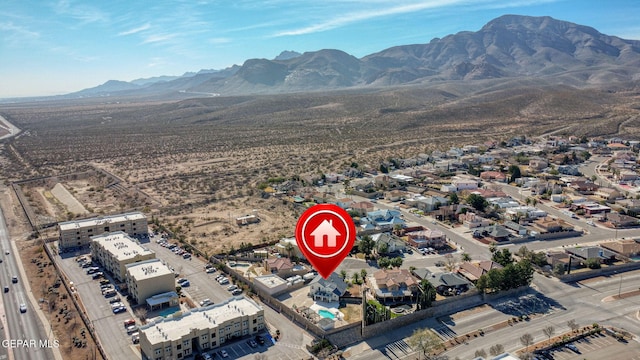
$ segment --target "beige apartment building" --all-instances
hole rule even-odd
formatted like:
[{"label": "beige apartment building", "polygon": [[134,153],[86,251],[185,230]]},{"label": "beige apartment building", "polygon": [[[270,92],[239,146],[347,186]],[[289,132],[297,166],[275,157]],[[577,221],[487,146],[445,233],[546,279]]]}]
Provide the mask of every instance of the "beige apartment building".
[{"label": "beige apartment building", "polygon": [[123,214],[84,219],[58,223],[58,227],[60,236],[59,241],[59,246],[62,251],[78,247],[89,245],[91,241],[91,237],[105,233],[120,231],[127,233],[131,236],[146,235],[148,232],[148,223],[145,215],[140,212],[132,212]]},{"label": "beige apartment building", "polygon": [[228,299],[224,302],[202,308],[193,309],[177,317],[169,317],[155,320],[139,328],[142,359],[163,360],[188,358],[200,352],[207,351],[218,347],[231,339],[254,334],[264,329],[264,309],[254,301],[241,296]]},{"label": "beige apartment building", "polygon": [[156,258],[154,252],[140,245],[138,241],[132,238],[124,232],[119,231],[93,236],[91,239],[91,252],[92,260],[100,263],[117,281],[124,282],[126,278],[126,266],[129,264]]},{"label": "beige apartment building", "polygon": [[[146,261],[130,264],[126,266],[126,279],[129,293],[138,304],[143,304],[148,299],[158,295],[166,299],[170,306],[176,305],[177,297],[174,273],[159,259],[152,259]],[[159,304],[161,308],[164,303],[158,303],[154,302],[148,305],[152,307]],[[170,293],[175,294],[175,299],[171,296],[164,296]]]}]

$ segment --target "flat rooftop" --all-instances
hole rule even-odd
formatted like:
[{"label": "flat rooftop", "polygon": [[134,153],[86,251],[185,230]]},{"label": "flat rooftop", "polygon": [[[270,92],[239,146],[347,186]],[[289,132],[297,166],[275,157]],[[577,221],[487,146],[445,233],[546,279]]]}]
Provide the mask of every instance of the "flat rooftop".
[{"label": "flat rooftop", "polygon": [[184,336],[192,333],[192,329],[206,329],[213,328],[227,321],[241,318],[244,316],[256,315],[264,309],[252,300],[248,299],[243,296],[238,296],[218,304],[214,304],[203,308],[198,308],[188,311],[177,317],[170,317],[159,319],[141,327],[140,328],[141,335],[146,336],[151,344],[179,340]]},{"label": "flat rooftop", "polygon": [[142,246],[135,240],[122,231],[109,233],[90,237],[92,241],[99,244],[114,257],[119,261],[135,258],[137,256],[142,256],[155,253],[154,252]]},{"label": "flat rooftop", "polygon": [[126,267],[128,274],[132,278],[137,282],[145,279],[152,278],[169,274],[173,274],[169,267],[162,263],[161,259],[152,259],[145,261],[129,264]]},{"label": "flat rooftop", "polygon": [[129,221],[146,219],[146,217],[143,213],[139,212],[133,212],[127,213],[114,215],[104,216],[94,218],[75,220],[66,222],[62,222],[58,223],[60,230],[65,230],[96,227],[104,224],[126,222],[124,221]]},{"label": "flat rooftop", "polygon": [[286,281],[280,277],[274,274],[268,274],[270,275],[266,275],[255,277],[254,276],[253,281],[259,283],[268,288],[273,288],[286,284]]}]

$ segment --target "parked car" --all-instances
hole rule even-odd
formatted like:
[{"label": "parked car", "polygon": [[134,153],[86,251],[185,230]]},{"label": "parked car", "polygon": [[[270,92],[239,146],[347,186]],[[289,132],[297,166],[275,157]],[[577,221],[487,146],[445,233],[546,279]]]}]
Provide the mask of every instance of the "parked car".
[{"label": "parked car", "polygon": [[136,323],[135,319],[129,319],[124,321],[124,327],[126,328],[132,325],[135,325]]},{"label": "parked car", "polygon": [[565,346],[569,349],[577,353],[580,353],[579,349],[573,344],[566,344]]},{"label": "parked car", "polygon": [[182,287],[188,287],[190,286],[190,282],[189,281],[185,281],[180,284]]},{"label": "parked car", "polygon": [[250,347],[255,348],[259,345],[254,341],[256,340],[250,339],[252,340],[248,340],[247,343]]},{"label": "parked car", "polygon": [[191,258],[191,254],[187,252],[186,251],[183,255],[184,260],[185,259],[187,259]]},{"label": "parked car", "polygon": [[103,278],[104,274],[103,272],[97,272],[92,275],[92,279],[96,279]]},{"label": "parked car", "polygon": [[185,278],[180,278],[176,280],[178,281],[177,282],[180,284],[189,280]]},{"label": "parked car", "polygon": [[131,335],[132,334],[136,332],[138,332],[138,327],[135,325],[131,325],[126,328],[127,334]]},{"label": "parked car", "polygon": [[258,344],[263,345],[264,345],[265,341],[263,336],[259,335],[258,334],[255,338],[255,340]]},{"label": "parked car", "polygon": [[208,268],[205,270],[207,274],[208,273],[212,273],[216,272],[216,269],[212,267],[211,267],[209,268]]},{"label": "parked car", "polygon": [[110,284],[110,280],[106,279],[102,279],[98,282],[102,285],[105,285]]},{"label": "parked car", "polygon": [[223,278],[218,281],[220,285],[224,285],[229,283],[229,282],[228,278],[225,277]]},{"label": "parked car", "polygon": [[219,353],[222,358],[227,358],[229,356],[227,352],[225,352],[227,351],[223,349],[222,351],[221,349]]},{"label": "parked car", "polygon": [[132,339],[132,343],[134,344],[138,344],[140,340],[139,335],[139,333],[137,332],[135,333],[133,333],[131,337]]},{"label": "parked car", "polygon": [[237,289],[239,287],[236,285],[230,285],[227,287],[227,291],[232,291]]},{"label": "parked car", "polygon": [[202,354],[203,360],[212,360],[213,358],[210,354],[206,353],[204,353]]},{"label": "parked car", "polygon": [[123,306],[119,307],[113,308],[112,312],[115,314],[119,314],[118,313],[126,311],[126,307]]},{"label": "parked car", "polygon": [[115,297],[109,300],[110,305],[111,304],[119,302],[121,302],[121,298],[119,297]]},{"label": "parked car", "polygon": [[232,291],[232,295],[236,296],[242,294],[242,290],[240,289],[236,289]]},{"label": "parked car", "polygon": [[206,306],[212,304],[211,300],[207,298],[201,301],[200,302],[200,306]]}]

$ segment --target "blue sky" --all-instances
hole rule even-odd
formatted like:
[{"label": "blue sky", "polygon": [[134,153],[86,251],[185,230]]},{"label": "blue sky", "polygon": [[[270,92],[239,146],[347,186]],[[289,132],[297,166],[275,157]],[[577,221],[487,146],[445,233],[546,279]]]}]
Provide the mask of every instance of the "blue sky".
[{"label": "blue sky", "polygon": [[209,0],[167,0],[141,1],[133,0],[81,1],[1,0],[0,5],[0,98],[61,94],[99,85],[110,79],[129,81],[136,79],[162,75],[177,75],[202,69],[221,69],[251,58],[273,58],[285,49],[303,52],[329,48],[340,49],[359,58],[392,46],[428,42],[432,39],[465,30],[476,31],[493,18],[506,14],[548,16],[594,27],[605,34],[640,40],[640,0],[402,0]]}]

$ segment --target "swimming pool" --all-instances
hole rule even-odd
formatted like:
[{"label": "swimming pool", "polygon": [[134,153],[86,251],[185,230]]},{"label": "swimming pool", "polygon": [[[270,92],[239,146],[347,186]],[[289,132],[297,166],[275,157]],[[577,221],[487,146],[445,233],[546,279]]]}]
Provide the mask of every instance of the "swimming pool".
[{"label": "swimming pool", "polygon": [[335,315],[334,314],[327,310],[322,309],[317,311],[320,316],[324,318],[328,318],[333,320],[335,319]]}]

